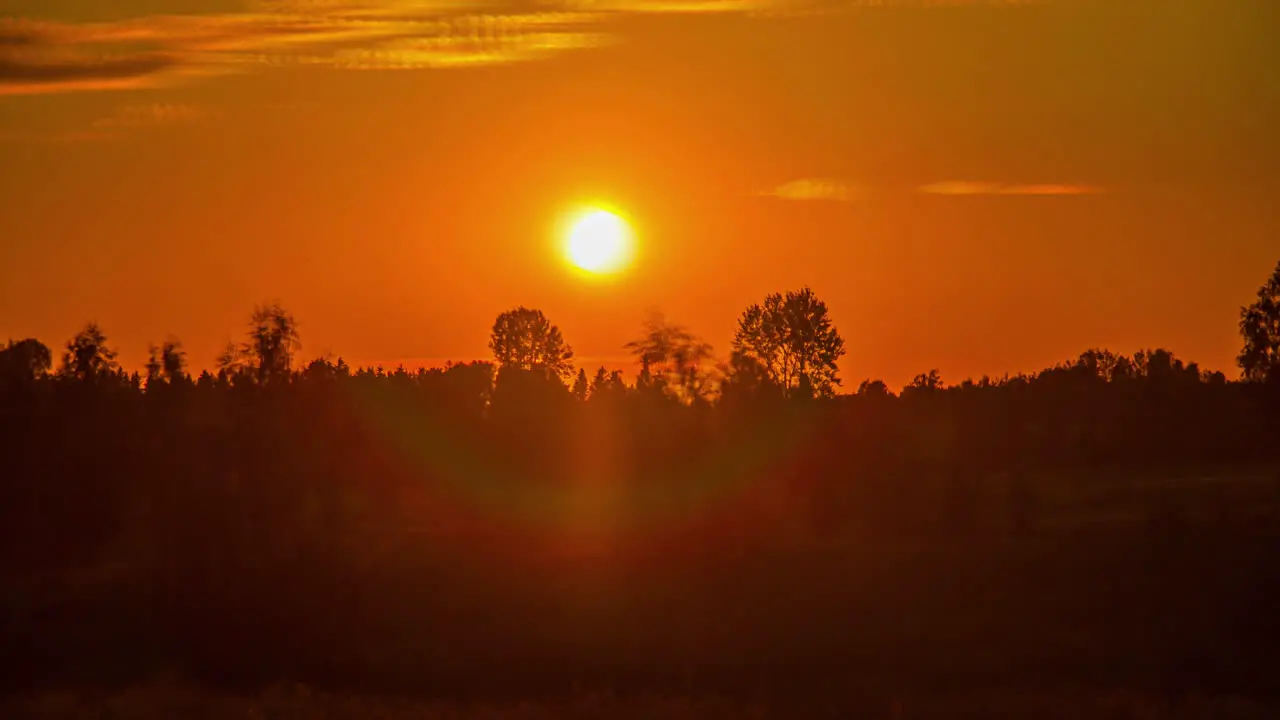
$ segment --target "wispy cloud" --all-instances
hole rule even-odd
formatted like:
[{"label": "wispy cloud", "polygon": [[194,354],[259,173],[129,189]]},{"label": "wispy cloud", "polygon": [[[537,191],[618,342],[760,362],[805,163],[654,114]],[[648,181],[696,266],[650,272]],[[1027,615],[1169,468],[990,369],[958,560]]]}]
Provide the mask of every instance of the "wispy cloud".
[{"label": "wispy cloud", "polygon": [[797,4],[786,0],[566,0],[565,5],[576,9],[615,13],[656,14],[703,14],[726,13],[753,13],[773,7],[781,7]]},{"label": "wispy cloud", "polygon": [[1002,188],[999,194],[1014,195],[1076,195],[1095,194],[1105,192],[1104,188],[1096,186],[1061,184],[1031,184],[1029,185],[1013,185]]},{"label": "wispy cloud", "polygon": [[[1094,194],[1107,192],[1107,188],[1093,185],[1058,183],[1023,184],[982,181],[942,181],[914,187],[915,192],[934,195],[963,196],[1068,196]],[[853,202],[865,197],[867,190],[898,192],[911,192],[912,188],[887,188],[866,186],[835,178],[804,178],[785,183],[758,194],[783,200]]]},{"label": "wispy cloud", "polygon": [[605,17],[598,13],[564,12],[517,12],[499,15],[461,12],[459,3],[387,0],[363,3],[299,2],[259,4],[256,12],[218,15],[152,16],[116,22],[71,24],[22,20],[0,20],[0,95],[31,94],[162,87],[195,78],[241,72],[267,65],[315,65],[356,69],[408,67],[429,68],[543,58],[564,51],[608,44],[610,35],[583,30]]},{"label": "wispy cloud", "polygon": [[918,190],[923,193],[945,195],[1084,195],[1104,192],[1104,188],[1090,185],[1052,183],[1046,184],[1011,184],[976,181],[943,181],[920,186]]},{"label": "wispy cloud", "polygon": [[507,16],[462,16],[453,20],[419,28],[413,36],[397,38],[368,47],[342,49],[332,56],[332,66],[344,69],[369,70],[407,70],[500,64],[543,59],[566,51],[603,47],[619,40],[610,33],[584,30],[600,19],[596,15],[560,13]]},{"label": "wispy cloud", "polygon": [[813,178],[807,178],[789,182],[759,194],[785,200],[821,200],[847,202],[854,200],[858,194],[856,187],[846,182],[835,179]]},{"label": "wispy cloud", "polygon": [[[305,65],[352,69],[427,69],[539,60],[568,51],[606,46],[620,40],[610,29],[610,19],[633,14],[741,14],[755,17],[836,12],[868,8],[932,5],[936,0],[617,0],[494,0],[479,10],[474,0],[257,0],[243,13],[149,16],[114,22],[66,23],[0,18],[0,95],[36,94],[163,87],[202,77],[239,73],[274,65]],[[948,0],[968,4],[1033,3],[1037,0]]]},{"label": "wispy cloud", "polygon": [[576,9],[625,13],[656,14],[722,14],[735,13],[758,17],[810,16],[865,11],[882,11],[894,9],[920,9],[971,6],[1009,7],[1039,5],[1050,0],[550,0],[545,4],[555,4]]}]

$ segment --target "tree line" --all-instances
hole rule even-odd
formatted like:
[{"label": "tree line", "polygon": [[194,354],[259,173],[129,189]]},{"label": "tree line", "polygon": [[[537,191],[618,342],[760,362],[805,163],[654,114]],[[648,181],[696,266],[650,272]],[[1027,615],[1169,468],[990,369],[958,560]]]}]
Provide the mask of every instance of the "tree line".
[{"label": "tree line", "polygon": [[[690,331],[655,315],[627,347],[641,369],[631,382],[618,371],[578,369],[563,333],[540,310],[517,306],[496,318],[489,341],[494,360],[415,370],[349,367],[340,357],[300,362],[298,324],[277,303],[254,309],[242,340],[192,378],[181,343],[171,339],[152,348],[142,372],[128,373],[95,323],[75,335],[58,356],[34,338],[0,349],[0,575],[8,612],[0,619],[0,659],[29,677],[179,667],[210,677],[361,679],[363,683],[432,672],[442,677],[468,658],[521,657],[528,668],[554,664],[549,657],[667,663],[741,656],[848,658],[861,646],[931,662],[928,648],[958,642],[975,610],[1022,598],[1025,613],[1069,612],[1081,592],[1134,594],[1125,603],[1090,596],[1102,609],[1079,622],[1095,623],[1098,655],[1080,656],[1081,668],[1120,652],[1106,643],[1133,623],[1154,623],[1199,566],[1215,573],[1257,571],[1216,585],[1215,611],[1168,620],[1206,649],[1242,618],[1262,624],[1231,637],[1278,640],[1264,605],[1280,595],[1261,591],[1271,546],[1250,535],[1260,503],[1180,505],[1165,492],[1112,491],[1101,501],[1095,477],[1191,475],[1280,463],[1280,264],[1241,314],[1240,379],[1209,372],[1163,348],[1127,354],[1088,349],[1070,362],[1027,374],[949,384],[936,371],[923,372],[896,394],[880,380],[841,395],[837,363],[847,350],[824,302],[809,289],[772,294],[745,309],[726,361]],[[894,605],[852,621],[826,592],[856,594],[876,569],[769,559],[783,538],[803,538],[809,547],[946,547],[948,561],[894,566],[880,581]],[[1052,538],[1051,518],[1101,502],[1109,514],[1135,518],[1101,550],[1091,529],[1067,546]],[[598,567],[579,576],[603,581],[587,593],[557,574],[559,552],[608,553],[607,573]],[[958,589],[956,573],[975,573],[946,613],[928,605],[937,593],[910,589],[903,573]],[[1053,646],[1049,624],[1031,633],[1008,625],[982,643],[1029,641],[1068,656],[1080,649]],[[1211,542],[1186,543],[1211,506],[1224,508]],[[1039,554],[1035,563],[1010,555],[999,578],[985,564],[1007,545]],[[762,586],[725,596],[728,568]],[[938,626],[884,620],[911,607]],[[1126,549],[1130,530],[1163,550]],[[680,617],[702,618],[674,636],[661,630]],[[1089,573],[1125,578],[1101,589]],[[536,616],[565,622],[544,635]]]},{"label": "tree line", "polygon": [[[598,391],[656,392],[688,405],[741,394],[768,395],[791,399],[833,398],[842,384],[836,364],[846,353],[845,340],[834,325],[825,303],[808,287],[772,295],[746,308],[739,317],[728,361],[713,365],[711,346],[678,325],[668,324],[660,314],[647,319],[641,336],[625,345],[641,369],[634,385],[626,386],[620,372],[598,368],[590,379],[583,367],[574,376],[573,351],[558,328],[539,310],[520,306],[497,316],[489,344],[496,370],[521,371],[561,384],[581,401]],[[206,384],[283,382],[294,376],[327,372],[361,375],[388,375],[379,366],[352,370],[343,362],[320,358],[295,368],[300,342],[297,320],[277,302],[255,307],[244,342],[230,343],[216,359],[216,372],[203,371],[197,381]],[[91,322],[67,343],[54,377],[85,382],[107,382],[142,390],[152,385],[191,382],[182,344],[174,338],[150,347],[144,375],[123,371],[99,324]],[[1074,359],[1038,373],[963,381],[959,387],[989,387],[1030,382],[1064,371],[1077,371],[1109,383],[1149,377],[1164,383],[1174,378],[1219,385],[1228,382],[1223,372],[1203,370],[1163,349],[1142,349],[1130,356],[1103,349],[1089,349]],[[1280,264],[1258,291],[1256,301],[1241,309],[1239,327],[1244,343],[1237,359],[1243,382],[1271,384],[1280,379]],[[0,389],[9,390],[45,379],[53,369],[53,352],[37,339],[27,338],[0,347]],[[913,377],[901,394],[945,388],[937,369]],[[893,395],[883,381],[866,379],[857,388],[858,395]],[[402,376],[408,372],[402,366],[389,374]]]}]

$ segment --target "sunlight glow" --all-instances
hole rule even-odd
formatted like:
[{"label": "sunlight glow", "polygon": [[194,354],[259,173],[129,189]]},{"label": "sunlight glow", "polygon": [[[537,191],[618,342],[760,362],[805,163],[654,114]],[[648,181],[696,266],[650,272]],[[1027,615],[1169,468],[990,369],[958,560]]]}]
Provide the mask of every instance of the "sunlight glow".
[{"label": "sunlight glow", "polygon": [[633,252],[633,241],[631,229],[626,221],[615,213],[594,207],[574,217],[568,226],[565,248],[566,257],[572,265],[590,274],[612,274],[624,269],[630,262]]}]

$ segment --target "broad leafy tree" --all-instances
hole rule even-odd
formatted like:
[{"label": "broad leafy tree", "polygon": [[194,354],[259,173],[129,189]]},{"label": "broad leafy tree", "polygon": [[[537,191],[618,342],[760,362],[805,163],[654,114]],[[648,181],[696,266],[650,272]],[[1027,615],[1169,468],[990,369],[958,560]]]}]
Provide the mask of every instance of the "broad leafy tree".
[{"label": "broad leafy tree", "polygon": [[565,381],[572,376],[573,368],[572,363],[573,351],[565,341],[559,329],[549,321],[541,311],[520,306],[498,316],[492,328],[490,347],[498,364],[503,368],[511,368],[538,372]]},{"label": "broad leafy tree", "polygon": [[811,395],[825,397],[833,395],[840,381],[837,375],[837,361],[845,352],[844,341],[833,324],[826,305],[809,287],[784,294],[775,293],[766,297],[763,303],[750,305],[741,315],[733,342],[733,351],[740,365],[748,360],[756,362],[771,382],[779,387],[786,396]]},{"label": "broad leafy tree", "polygon": [[0,385],[27,383],[37,380],[48,373],[52,365],[52,355],[50,349],[36,339],[25,339],[18,341],[9,341],[6,346],[0,349]]},{"label": "broad leafy tree", "polygon": [[116,352],[107,345],[107,338],[97,323],[90,322],[66,344],[58,374],[81,381],[94,381],[102,379],[114,373],[118,367]]},{"label": "broad leafy tree", "polygon": [[891,398],[893,395],[884,381],[877,379],[865,379],[860,383],[856,395],[863,397],[877,398],[884,399]]}]

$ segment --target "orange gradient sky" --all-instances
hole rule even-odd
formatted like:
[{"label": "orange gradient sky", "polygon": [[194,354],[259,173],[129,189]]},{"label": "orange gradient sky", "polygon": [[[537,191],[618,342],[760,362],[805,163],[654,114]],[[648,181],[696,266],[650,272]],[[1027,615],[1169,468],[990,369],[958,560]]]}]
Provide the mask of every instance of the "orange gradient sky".
[{"label": "orange gradient sky", "polygon": [[[850,351],[840,365],[847,390],[869,376],[897,385],[934,366],[948,379],[1035,370],[1097,345],[1125,352],[1159,345],[1234,376],[1238,313],[1280,257],[1280,8],[1270,0],[781,1],[526,0],[505,5],[421,0],[238,2],[231,0],[0,0],[0,168],[0,338],[35,336],[57,347],[90,318],[100,322],[128,367],[140,365],[149,343],[178,336],[198,369],[241,332],[253,304],[278,298],[300,318],[306,358],[329,352],[357,363],[483,358],[493,317],[518,303],[543,309],[587,362],[620,365],[623,347],[653,308],[704,336],[724,356],[739,312],[768,293],[810,284],[828,303]],[[586,282],[567,267],[551,236],[561,213],[594,198],[623,209],[634,225],[639,252],[633,268],[607,284]]]}]

